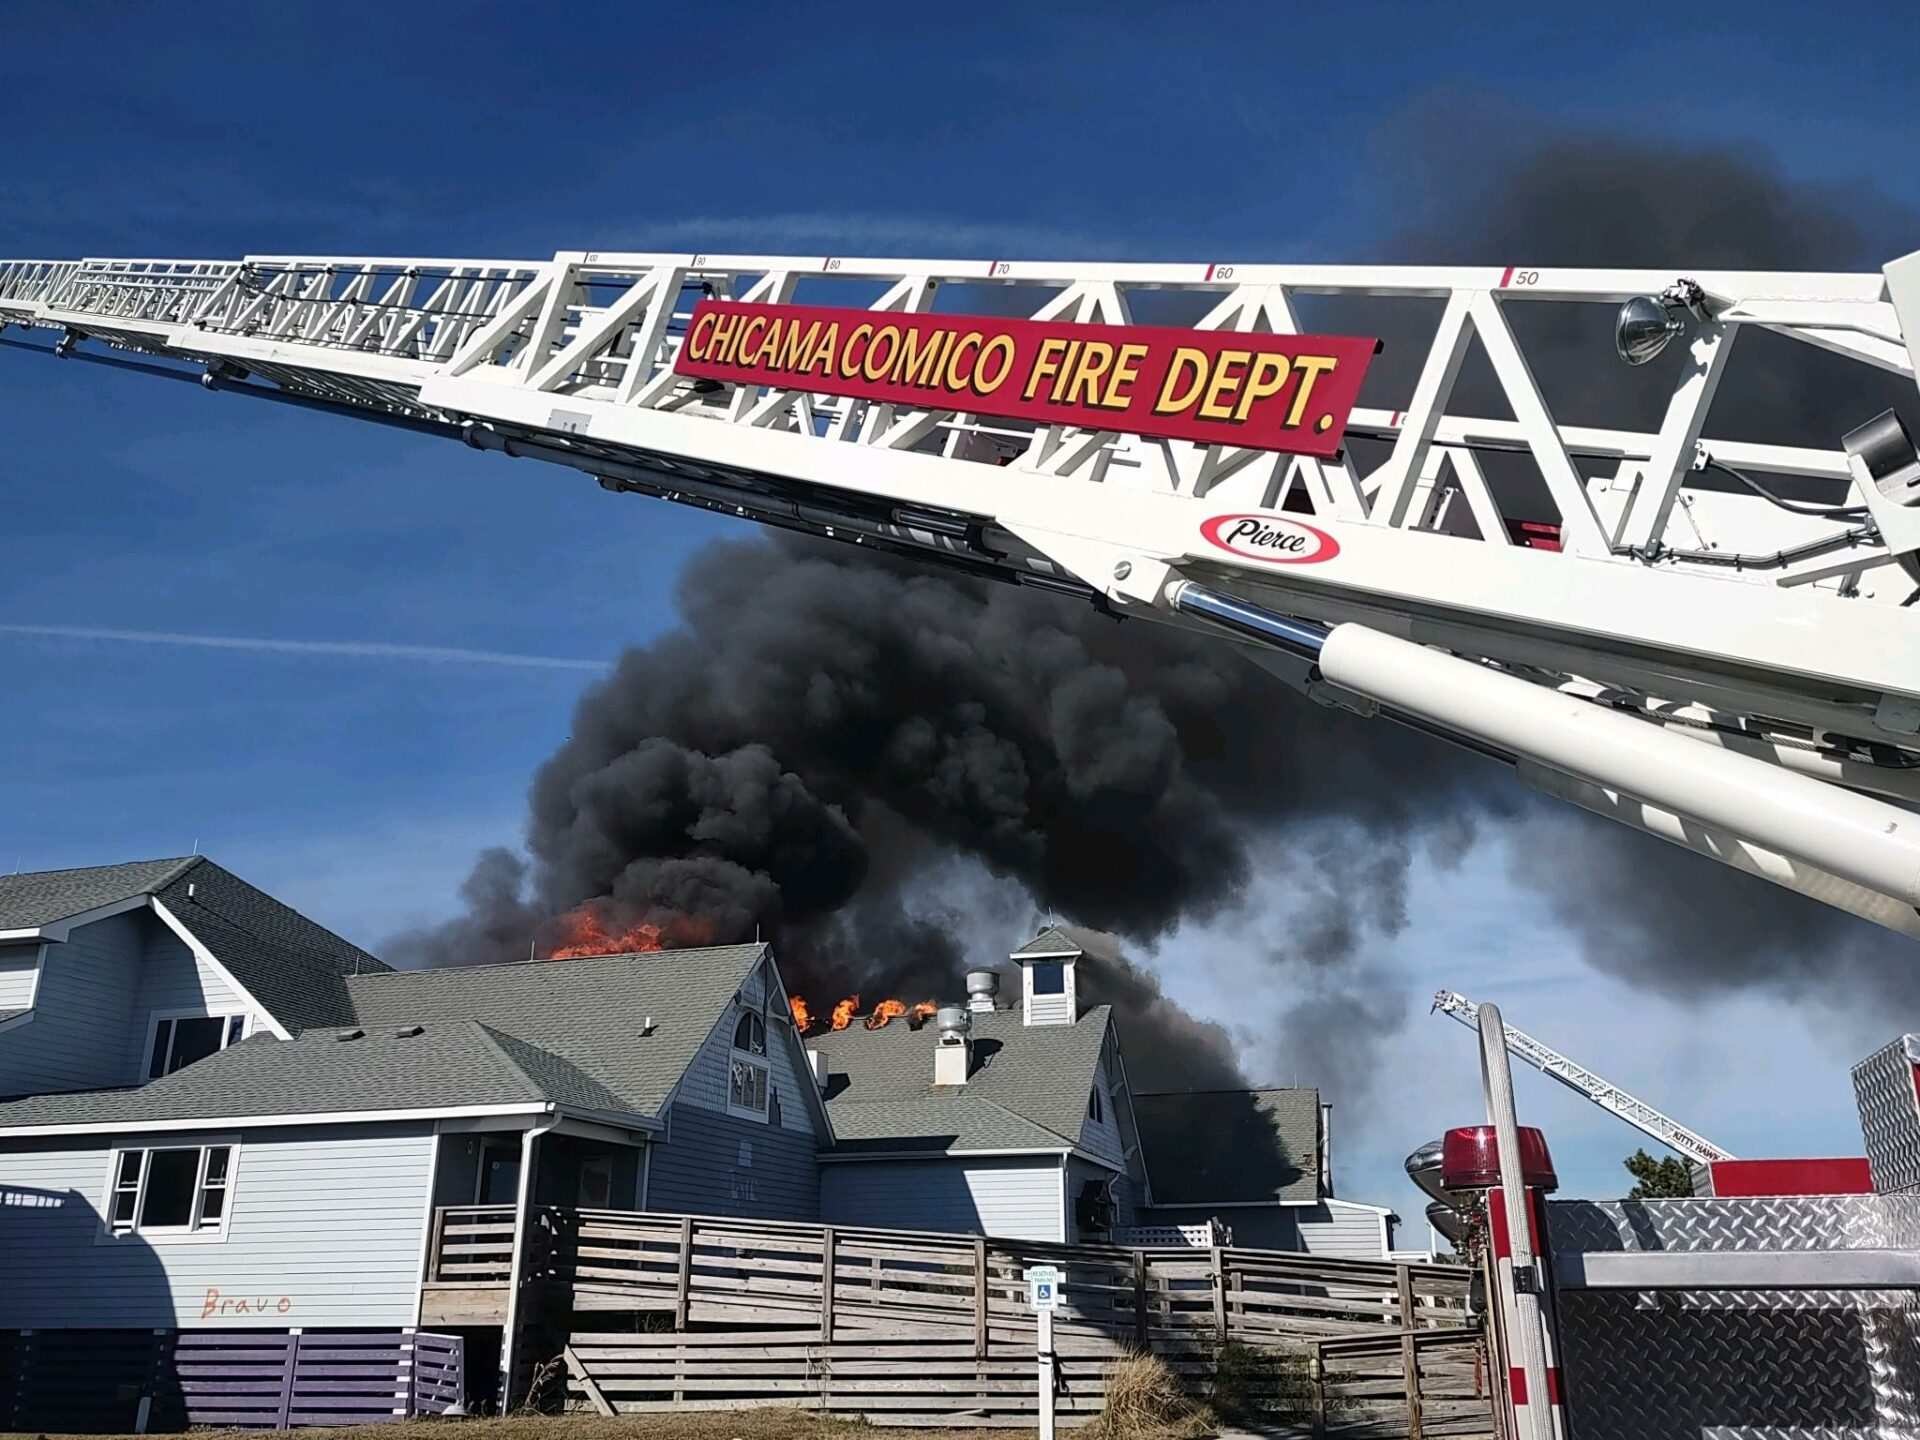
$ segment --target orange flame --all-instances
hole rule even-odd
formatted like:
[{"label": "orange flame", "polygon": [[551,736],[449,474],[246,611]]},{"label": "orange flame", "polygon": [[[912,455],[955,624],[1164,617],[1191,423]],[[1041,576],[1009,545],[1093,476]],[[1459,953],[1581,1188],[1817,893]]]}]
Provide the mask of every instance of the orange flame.
[{"label": "orange flame", "polygon": [[859,1006],[859,996],[855,994],[842,999],[832,1009],[830,1020],[831,1029],[836,1032],[847,1028]]},{"label": "orange flame", "polygon": [[793,1021],[797,1030],[804,1033],[812,1026],[812,1015],[809,1007],[803,996],[793,995],[788,998]]},{"label": "orange flame", "polygon": [[874,1030],[881,1028],[894,1018],[907,1013],[908,1007],[899,999],[887,999],[878,1003],[873,1011],[864,1021],[865,1029]]},{"label": "orange flame", "polygon": [[935,1015],[939,1006],[933,1001],[923,1001],[912,1006],[909,1012],[909,1021],[922,1021]]},{"label": "orange flame", "polygon": [[657,951],[662,949],[662,929],[658,925],[639,923],[622,928],[609,926],[608,918],[596,907],[589,903],[567,913],[554,922],[559,941],[546,957],[553,961],[593,956]]}]

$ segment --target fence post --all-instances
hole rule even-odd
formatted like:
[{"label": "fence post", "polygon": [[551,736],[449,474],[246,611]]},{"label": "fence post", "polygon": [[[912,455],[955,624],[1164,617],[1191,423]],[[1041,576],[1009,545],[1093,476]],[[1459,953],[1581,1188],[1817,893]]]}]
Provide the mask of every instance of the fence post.
[{"label": "fence post", "polygon": [[1134,1273],[1135,1327],[1135,1338],[1138,1349],[1145,1353],[1148,1347],[1147,1281],[1146,1259],[1144,1251],[1137,1249],[1133,1250]]},{"label": "fence post", "polygon": [[822,1230],[822,1293],[820,1338],[823,1345],[833,1342],[835,1323],[836,1236],[833,1227],[829,1226]]},{"label": "fence post", "polygon": [[675,1314],[675,1331],[685,1331],[689,1322],[693,1223],[691,1217],[682,1217],[679,1240],[679,1260]]},{"label": "fence post", "polygon": [[1316,1343],[1312,1349],[1309,1360],[1312,1401],[1312,1434],[1315,1440],[1324,1440],[1326,1432],[1326,1416],[1327,1404],[1324,1349]]},{"label": "fence post", "polygon": [[976,1358],[984,1358],[988,1352],[989,1282],[985,1236],[975,1236],[973,1243],[974,1269],[974,1341]]},{"label": "fence post", "polygon": [[1211,1249],[1212,1294],[1217,1341],[1224,1346],[1228,1337],[1228,1316],[1226,1298],[1225,1258],[1222,1248],[1216,1245]]},{"label": "fence post", "polygon": [[1401,1265],[1397,1271],[1397,1287],[1401,1332],[1401,1360],[1407,1404],[1409,1440],[1422,1440],[1423,1432],[1419,1366],[1415,1335],[1415,1306],[1409,1266]]},{"label": "fence post", "polygon": [[429,1282],[439,1282],[446,1220],[446,1207],[438,1207],[434,1209],[427,1256],[425,1280]]},{"label": "fence post", "polygon": [[275,1430],[288,1430],[296,1382],[298,1354],[300,1348],[302,1331],[295,1328],[290,1329],[287,1336],[278,1414]]}]

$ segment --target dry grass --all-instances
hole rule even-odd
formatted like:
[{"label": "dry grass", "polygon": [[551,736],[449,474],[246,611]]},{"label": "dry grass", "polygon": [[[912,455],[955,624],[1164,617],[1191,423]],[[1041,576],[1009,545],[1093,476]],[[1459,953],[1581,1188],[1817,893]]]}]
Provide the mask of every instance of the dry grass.
[{"label": "dry grass", "polygon": [[1187,1398],[1175,1373],[1158,1356],[1132,1355],[1118,1362],[1108,1380],[1105,1411],[1079,1434],[1098,1440],[1193,1440],[1214,1431],[1211,1414]]},{"label": "dry grass", "polygon": [[[977,1430],[871,1428],[862,1422],[833,1419],[807,1410],[751,1409],[731,1412],[695,1412],[609,1418],[587,1415],[522,1414],[501,1419],[441,1419],[302,1432],[323,1440],[1019,1440],[1033,1433],[1007,1429]],[[43,1436],[40,1440],[147,1440],[151,1437]]]}]

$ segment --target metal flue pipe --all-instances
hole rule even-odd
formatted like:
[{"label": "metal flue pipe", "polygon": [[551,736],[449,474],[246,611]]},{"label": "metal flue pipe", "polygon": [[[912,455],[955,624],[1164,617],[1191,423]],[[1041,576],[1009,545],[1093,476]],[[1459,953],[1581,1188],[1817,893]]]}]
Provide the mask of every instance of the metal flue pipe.
[{"label": "metal flue pipe", "polygon": [[1744,839],[1910,908],[1920,908],[1920,817],[1903,808],[1735,753],[1696,744],[1647,722],[1355,623],[1325,627],[1281,615],[1183,579],[1168,588],[1170,606],[1242,636],[1315,661],[1324,680],[1470,741],[1639,798],[1649,805]]}]

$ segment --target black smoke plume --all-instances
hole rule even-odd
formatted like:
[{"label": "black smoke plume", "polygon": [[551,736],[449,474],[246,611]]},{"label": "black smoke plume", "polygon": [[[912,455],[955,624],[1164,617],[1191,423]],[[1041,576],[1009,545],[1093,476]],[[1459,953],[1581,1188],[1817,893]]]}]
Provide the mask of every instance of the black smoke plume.
[{"label": "black smoke plume", "polygon": [[[466,887],[463,917],[391,947],[402,964],[520,960],[556,915],[593,901],[624,922],[660,925],[668,944],[773,937],[790,984],[819,1006],[847,993],[952,999],[961,970],[1025,937],[978,933],[1006,896],[1149,947],[1184,923],[1245,919],[1280,1041],[1242,1049],[1256,1079],[1297,1077],[1353,1101],[1377,1067],[1373,1048],[1405,1019],[1408,997],[1365,954],[1405,925],[1408,866],[1422,849],[1445,860],[1491,824],[1520,837],[1518,878],[1550,895],[1591,962],[1657,989],[1696,997],[1743,984],[1806,988],[1834,971],[1878,994],[1919,997],[1903,941],[1618,827],[1542,807],[1499,769],[1420,737],[1310,705],[1235,653],[1146,623],[1113,621],[1082,604],[926,569],[854,547],[783,538],[711,545],[688,565],[679,588],[680,627],[624,658],[579,704],[571,736],[532,781],[525,862],[502,850],[483,855]],[[1913,217],[1869,195],[1840,198],[1788,182],[1752,156],[1570,138],[1535,144],[1477,183],[1460,157],[1407,143],[1396,156],[1409,181],[1408,228],[1375,257],[1412,263],[1870,270],[1920,239]],[[1861,368],[1761,335],[1742,340],[1707,431],[1819,446],[1912,388],[1861,386]],[[1561,421],[1654,428],[1670,369],[1619,367],[1604,306],[1515,307],[1523,347]],[[1230,1036],[1183,1011],[1109,939],[1088,985],[1118,1009],[1136,1083],[1144,1089],[1238,1083]],[[1309,322],[1387,336],[1375,383],[1406,393],[1430,338],[1371,309],[1321,303]],[[1465,370],[1455,409],[1499,414],[1484,361]],[[1551,520],[1545,495],[1502,472],[1506,503]],[[1245,907],[1281,887],[1285,937]],[[1208,954],[1168,949],[1159,966],[1209,966]]]}]

